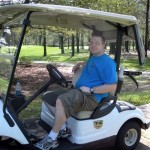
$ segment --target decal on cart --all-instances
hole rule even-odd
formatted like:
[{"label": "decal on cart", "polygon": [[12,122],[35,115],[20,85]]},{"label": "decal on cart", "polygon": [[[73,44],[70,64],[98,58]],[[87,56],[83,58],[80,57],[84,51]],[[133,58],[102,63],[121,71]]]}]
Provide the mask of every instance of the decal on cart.
[{"label": "decal on cart", "polygon": [[103,125],[103,120],[98,120],[93,122],[94,128],[98,129],[102,127]]}]

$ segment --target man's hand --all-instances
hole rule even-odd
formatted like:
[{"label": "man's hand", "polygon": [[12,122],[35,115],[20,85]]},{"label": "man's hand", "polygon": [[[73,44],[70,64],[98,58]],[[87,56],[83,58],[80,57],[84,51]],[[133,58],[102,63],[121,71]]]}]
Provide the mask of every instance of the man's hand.
[{"label": "man's hand", "polygon": [[80,68],[80,65],[84,65],[84,62],[79,62],[73,67],[72,72],[74,72]]},{"label": "man's hand", "polygon": [[88,87],[83,86],[81,87],[80,88],[81,91],[86,93],[90,93],[90,88]]}]

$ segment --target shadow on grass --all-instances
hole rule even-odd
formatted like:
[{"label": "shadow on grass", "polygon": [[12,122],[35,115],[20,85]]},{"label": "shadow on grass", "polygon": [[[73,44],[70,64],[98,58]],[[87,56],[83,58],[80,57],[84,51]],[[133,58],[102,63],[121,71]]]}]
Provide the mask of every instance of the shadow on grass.
[{"label": "shadow on grass", "polygon": [[79,54],[73,57],[70,56],[72,55],[64,54],[54,54],[48,55],[44,57],[45,56],[22,56],[26,59],[28,59],[32,61],[44,61],[59,62],[72,62],[70,63],[78,61],[84,61],[88,59],[89,55],[84,53],[79,53]]},{"label": "shadow on grass", "polygon": [[145,71],[149,71],[150,65],[150,58],[145,58],[145,62],[143,66],[139,65],[138,59],[134,58],[130,59],[128,59],[124,62],[122,61],[125,61],[123,60],[120,61],[123,62],[123,64],[125,67],[130,68],[136,70]]}]

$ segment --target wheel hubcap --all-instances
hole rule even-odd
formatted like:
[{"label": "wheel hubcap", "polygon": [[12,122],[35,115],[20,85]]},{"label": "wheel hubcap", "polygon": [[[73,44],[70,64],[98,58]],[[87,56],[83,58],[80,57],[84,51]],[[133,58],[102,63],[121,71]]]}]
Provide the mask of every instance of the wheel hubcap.
[{"label": "wheel hubcap", "polygon": [[125,136],[124,141],[125,139],[125,143],[127,146],[131,146],[135,144],[137,140],[138,136],[138,134],[136,130],[135,129],[132,129],[128,130],[128,131]]}]

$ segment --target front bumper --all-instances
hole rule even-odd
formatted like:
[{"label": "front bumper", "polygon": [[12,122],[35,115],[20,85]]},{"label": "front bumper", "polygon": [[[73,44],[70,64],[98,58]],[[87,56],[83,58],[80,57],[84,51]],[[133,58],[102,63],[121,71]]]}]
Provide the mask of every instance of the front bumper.
[{"label": "front bumper", "polygon": [[144,124],[144,129],[148,129],[150,126],[150,121]]}]

